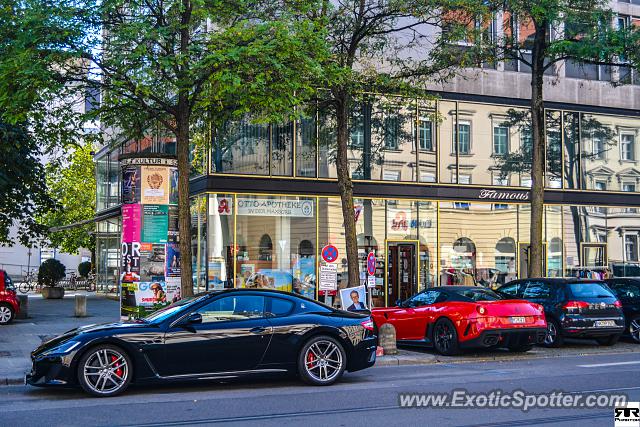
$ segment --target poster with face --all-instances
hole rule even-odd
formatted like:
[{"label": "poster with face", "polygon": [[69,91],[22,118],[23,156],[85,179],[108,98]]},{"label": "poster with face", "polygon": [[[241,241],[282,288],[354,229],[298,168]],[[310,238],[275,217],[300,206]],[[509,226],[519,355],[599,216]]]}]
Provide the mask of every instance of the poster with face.
[{"label": "poster with face", "polygon": [[166,263],[166,277],[180,277],[180,261],[181,263],[179,245],[176,243],[168,243],[166,246],[167,250]]},{"label": "poster with face", "polygon": [[145,281],[140,283],[139,281],[138,288],[135,293],[136,301],[136,305],[148,308],[159,308],[167,304],[166,283],[163,281]]},{"label": "poster with face", "polygon": [[123,204],[138,203],[140,202],[141,192],[141,176],[140,168],[136,166],[128,166],[123,169],[122,182],[122,200]]},{"label": "poster with face", "polygon": [[162,166],[143,166],[141,169],[141,204],[163,204],[165,205],[169,203],[169,168]]},{"label": "poster with face", "polygon": [[178,172],[177,168],[170,168],[169,171],[169,204],[174,205],[178,205]]},{"label": "poster with face", "polygon": [[123,242],[121,246],[121,263],[122,269],[121,278],[121,282],[135,282],[140,280],[140,250],[141,244],[138,242],[133,242],[129,243]]},{"label": "poster with face", "polygon": [[166,284],[166,290],[167,302],[173,303],[181,299],[181,281],[179,277],[167,277],[165,282]]},{"label": "poster with face", "polygon": [[343,310],[351,311],[366,310],[368,309],[366,305],[366,291],[365,286],[358,286],[340,290],[340,294],[342,307]]}]

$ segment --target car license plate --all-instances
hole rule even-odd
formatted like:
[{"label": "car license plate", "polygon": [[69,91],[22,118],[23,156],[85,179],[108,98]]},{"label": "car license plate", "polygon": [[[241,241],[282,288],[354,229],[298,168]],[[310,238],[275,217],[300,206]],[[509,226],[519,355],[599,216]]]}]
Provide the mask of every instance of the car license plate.
[{"label": "car license plate", "polygon": [[516,316],[514,317],[510,317],[510,319],[511,323],[516,324],[521,324],[526,323],[526,318],[523,316]]},{"label": "car license plate", "polygon": [[616,326],[616,325],[615,321],[611,320],[601,320],[599,321],[595,321],[594,324],[595,327],[612,327]]}]

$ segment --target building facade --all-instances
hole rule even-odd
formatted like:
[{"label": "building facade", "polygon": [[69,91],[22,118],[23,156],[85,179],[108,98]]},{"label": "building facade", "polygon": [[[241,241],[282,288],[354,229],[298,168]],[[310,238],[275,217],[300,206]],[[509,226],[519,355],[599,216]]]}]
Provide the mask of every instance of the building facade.
[{"label": "building facade", "polygon": [[[362,284],[368,284],[372,305],[385,307],[424,288],[448,284],[479,284],[491,286],[527,275],[530,209],[531,135],[528,120],[529,76],[522,64],[498,63],[474,70],[443,85],[432,86],[434,97],[422,99],[376,94],[364,95],[351,112],[349,162],[354,185],[356,225]],[[208,135],[212,148],[199,154],[191,183],[194,283],[198,290],[238,287],[268,286],[335,303],[336,291],[320,290],[321,251],[328,244],[338,249],[337,270],[338,288],[360,284],[347,284],[344,233],[335,164],[335,122],[330,113],[310,105],[303,118],[293,123],[266,125],[245,121],[234,122]],[[546,148],[544,238],[545,251],[544,270],[550,276],[602,277],[607,274],[640,276],[640,83],[635,72],[619,67],[602,69],[585,64],[559,63],[546,78]],[[167,138],[151,138],[145,142],[105,148],[98,156],[98,269],[106,283],[119,277],[119,154],[133,151],[170,152],[173,146]],[[619,13],[615,25],[630,25],[640,19],[640,6],[632,2],[612,3]],[[367,255],[374,252],[376,277],[366,275]],[[496,16],[495,31],[503,31],[503,17]]]}]

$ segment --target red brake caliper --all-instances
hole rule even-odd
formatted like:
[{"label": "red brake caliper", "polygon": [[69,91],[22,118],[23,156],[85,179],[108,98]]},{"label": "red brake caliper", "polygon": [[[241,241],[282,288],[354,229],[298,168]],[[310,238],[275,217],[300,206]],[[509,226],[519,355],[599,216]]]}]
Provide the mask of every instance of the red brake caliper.
[{"label": "red brake caliper", "polygon": [[[122,378],[123,374],[123,370],[120,364],[121,363],[116,363],[115,366],[115,374],[120,378]],[[119,359],[114,355],[111,355],[111,359],[112,363]]]},{"label": "red brake caliper", "polygon": [[307,365],[310,367],[312,365],[315,360],[315,355],[314,357],[313,353],[309,352],[307,356]]}]

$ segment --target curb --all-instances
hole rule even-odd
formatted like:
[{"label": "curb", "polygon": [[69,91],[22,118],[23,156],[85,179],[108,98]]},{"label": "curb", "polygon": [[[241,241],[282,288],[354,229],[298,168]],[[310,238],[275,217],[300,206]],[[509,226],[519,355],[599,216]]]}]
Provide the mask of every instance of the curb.
[{"label": "curb", "polygon": [[0,381],[0,387],[4,386],[23,385],[24,385],[24,377],[9,377],[5,378],[1,378]]},{"label": "curb", "polygon": [[403,355],[388,355],[386,356],[380,356],[377,358],[374,366],[388,366],[411,365],[424,365],[438,363],[439,361],[434,354],[429,357],[415,357]]}]

